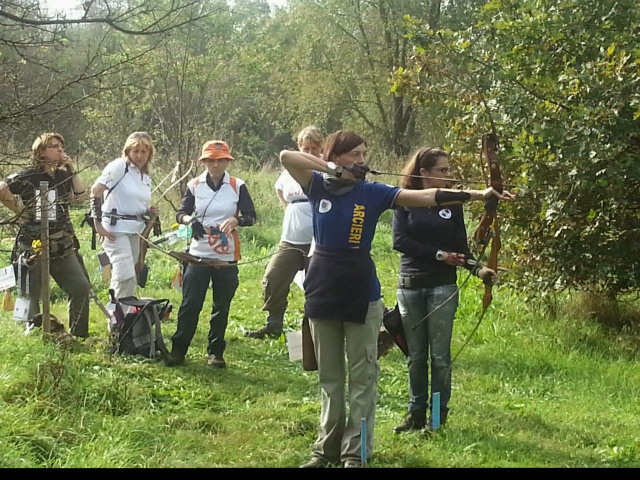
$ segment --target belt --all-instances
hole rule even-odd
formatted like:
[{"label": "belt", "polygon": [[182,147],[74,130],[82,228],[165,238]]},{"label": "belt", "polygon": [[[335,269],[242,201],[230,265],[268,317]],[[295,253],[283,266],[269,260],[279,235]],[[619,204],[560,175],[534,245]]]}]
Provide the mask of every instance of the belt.
[{"label": "belt", "polygon": [[103,213],[103,216],[110,218],[115,218],[119,220],[129,220],[144,221],[147,219],[142,215],[127,215],[121,214]]},{"label": "belt", "polygon": [[398,279],[398,288],[403,289],[414,289],[431,288],[439,285],[438,279],[432,276],[427,274],[419,275],[403,275],[401,274]]},{"label": "belt", "polygon": [[300,203],[305,203],[310,201],[307,199],[298,199],[293,201],[289,203],[293,204]]}]

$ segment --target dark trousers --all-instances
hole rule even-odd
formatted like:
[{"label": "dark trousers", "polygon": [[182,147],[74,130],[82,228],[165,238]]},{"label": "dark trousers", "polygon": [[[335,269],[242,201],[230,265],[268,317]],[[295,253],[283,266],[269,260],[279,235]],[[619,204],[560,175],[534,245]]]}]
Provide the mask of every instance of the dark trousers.
[{"label": "dark trousers", "polygon": [[231,302],[239,284],[237,266],[213,267],[192,264],[188,264],[185,270],[182,287],[183,299],[178,314],[176,333],[172,336],[173,352],[186,354],[192,340],[195,334],[199,317],[210,284],[213,290],[213,303],[210,318],[210,328],[208,336],[208,346],[207,350],[209,354],[223,355],[226,345],[224,337],[227,325]]},{"label": "dark trousers", "polygon": [[[53,256],[50,260],[50,274],[59,286],[69,297],[68,307],[69,325],[70,333],[78,337],[88,338],[89,316],[89,294],[90,286],[75,251],[60,257]],[[29,270],[29,293],[30,305],[28,315],[28,320],[40,312],[41,280],[41,267],[40,262],[36,261],[35,266]]]}]

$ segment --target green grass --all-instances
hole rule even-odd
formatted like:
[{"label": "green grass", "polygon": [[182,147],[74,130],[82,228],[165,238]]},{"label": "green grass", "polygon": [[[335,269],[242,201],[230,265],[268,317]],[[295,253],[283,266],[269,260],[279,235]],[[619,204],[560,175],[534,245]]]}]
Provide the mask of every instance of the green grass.
[{"label": "green grass", "polygon": [[[300,362],[289,362],[285,339],[258,341],[244,337],[243,330],[263,326],[261,280],[268,258],[240,266],[240,286],[233,303],[227,335],[227,370],[206,367],[206,339],[210,301],[205,306],[185,367],[171,369],[151,360],[107,355],[106,321],[96,307],[91,310],[90,339],[65,351],[42,339],[38,331],[26,336],[21,325],[4,311],[0,320],[0,467],[295,467],[308,459],[319,421],[319,391],[316,372],[304,372]],[[375,455],[370,467],[640,467],[640,419],[637,408],[640,392],[636,336],[608,330],[573,314],[571,295],[564,299],[565,313],[552,320],[523,300],[523,293],[496,286],[493,302],[482,324],[453,367],[451,413],[446,426],[431,436],[420,433],[394,435],[391,428],[402,420],[407,401],[407,379],[405,359],[397,348],[382,359],[375,437]],[[244,262],[271,255],[278,241],[282,216],[273,188],[276,172],[237,173],[246,180],[258,208],[259,224],[242,230]],[[170,299],[175,307],[171,318],[162,327],[167,341],[174,332],[180,293],[168,287],[177,262],[153,250],[147,256],[151,269],[148,286],[139,295]],[[387,306],[394,303],[398,259],[390,242],[390,214],[385,214],[379,226],[373,250]],[[475,325],[481,310],[482,287],[474,277],[463,287],[451,350],[456,353]],[[284,330],[298,330],[302,316],[303,293],[293,284]],[[88,230],[79,230],[92,280],[106,303],[106,284],[101,281],[95,252],[88,250]],[[52,282],[53,313],[66,319],[65,297]],[[165,226],[173,222],[169,206],[163,202]]]}]

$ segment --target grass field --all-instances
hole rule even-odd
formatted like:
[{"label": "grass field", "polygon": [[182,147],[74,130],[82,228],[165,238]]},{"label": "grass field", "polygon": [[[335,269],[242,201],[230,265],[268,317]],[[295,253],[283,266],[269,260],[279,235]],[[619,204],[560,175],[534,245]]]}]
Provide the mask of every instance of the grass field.
[{"label": "grass field", "polygon": [[[315,372],[304,372],[300,362],[289,362],[285,339],[259,341],[243,337],[244,330],[263,326],[261,277],[279,239],[282,214],[272,186],[278,172],[231,172],[246,180],[258,210],[259,224],[241,230],[244,265],[240,265],[240,286],[233,303],[227,335],[227,370],[212,369],[206,365],[206,339],[210,301],[205,306],[185,367],[168,368],[156,361],[106,354],[107,341],[106,318],[92,305],[90,338],[65,350],[43,340],[38,331],[25,336],[23,326],[11,318],[11,312],[0,312],[0,467],[55,467],[296,467],[308,459],[319,421],[319,388]],[[453,366],[451,413],[446,426],[430,436],[420,433],[394,435],[391,428],[402,420],[407,402],[407,378],[405,358],[397,347],[381,360],[374,458],[368,467],[640,467],[640,376],[637,334],[607,330],[585,317],[575,294],[561,296],[559,314],[551,319],[522,293],[503,286],[496,286],[492,305],[479,329]],[[150,251],[147,258],[151,269],[148,284],[139,296],[171,299],[175,311],[162,328],[167,341],[173,333],[181,294],[169,286],[178,262],[159,252]],[[391,247],[390,212],[381,219],[373,250],[386,304],[394,304],[398,257]],[[464,286],[454,329],[453,352],[457,352],[479,318],[483,288],[475,277]],[[78,229],[92,281],[106,303],[106,284],[101,279],[97,259],[89,247],[89,230]],[[293,285],[284,330],[299,330],[303,305],[303,291]],[[52,283],[52,313],[66,319],[66,302],[63,293]],[[173,212],[164,201],[164,225],[171,225]],[[2,243],[4,249],[12,247],[8,237]],[[79,226],[82,211],[73,212]]]}]

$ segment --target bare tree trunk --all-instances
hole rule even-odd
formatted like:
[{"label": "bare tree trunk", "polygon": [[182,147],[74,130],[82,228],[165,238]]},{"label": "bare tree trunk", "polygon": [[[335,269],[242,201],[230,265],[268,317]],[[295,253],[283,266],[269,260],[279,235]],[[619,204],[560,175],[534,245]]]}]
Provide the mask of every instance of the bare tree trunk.
[{"label": "bare tree trunk", "polygon": [[442,0],[431,0],[431,6],[429,14],[429,24],[432,30],[437,30],[440,28],[441,16],[441,12]]}]

